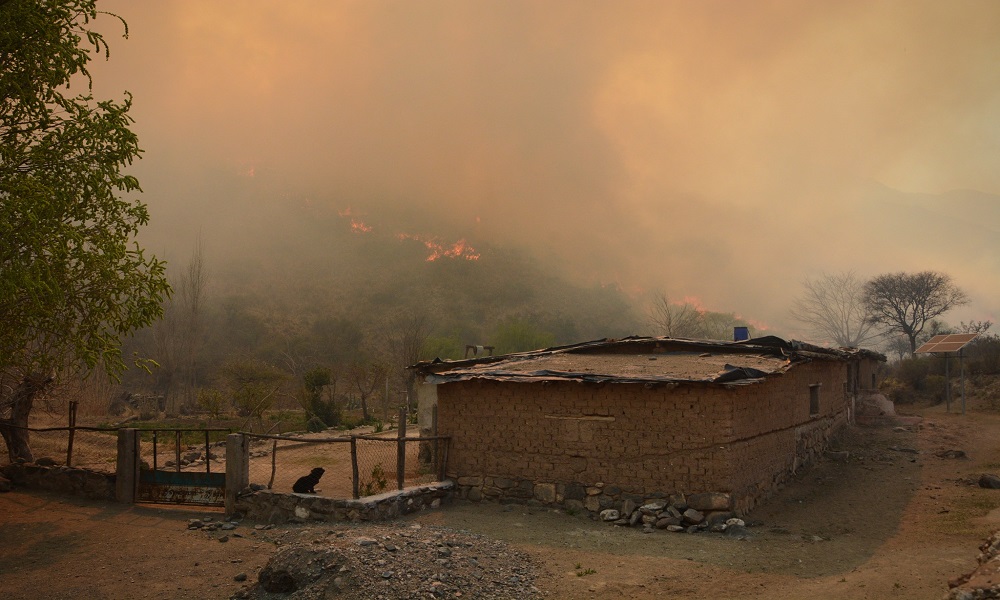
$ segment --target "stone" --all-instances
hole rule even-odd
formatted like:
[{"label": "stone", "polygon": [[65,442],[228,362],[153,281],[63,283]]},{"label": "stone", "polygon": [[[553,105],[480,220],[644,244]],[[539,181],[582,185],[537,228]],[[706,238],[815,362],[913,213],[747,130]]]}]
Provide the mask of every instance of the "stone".
[{"label": "stone", "polygon": [[564,497],[568,500],[577,500],[582,501],[586,496],[586,490],[583,485],[575,483],[565,485]]},{"label": "stone", "polygon": [[694,525],[701,524],[704,520],[704,514],[699,511],[692,508],[686,509],[683,514],[683,518],[684,522]]},{"label": "stone", "polygon": [[613,509],[607,509],[600,512],[600,517],[602,521],[609,522],[618,520],[620,517],[620,511]]},{"label": "stone", "polygon": [[980,488],[995,489],[1000,489],[1000,477],[994,474],[983,474],[979,479],[978,483]]},{"label": "stone", "polygon": [[643,505],[638,509],[645,515],[653,515],[662,512],[666,506],[666,501],[655,501],[657,502],[651,502]]},{"label": "stone", "polygon": [[714,492],[691,494],[687,498],[687,504],[689,508],[699,511],[724,510],[729,510],[731,507],[731,498],[729,494]]},{"label": "stone", "polygon": [[0,476],[0,492],[7,492],[11,491],[11,481],[4,477]]},{"label": "stone", "polygon": [[685,531],[685,527],[678,525],[669,525],[664,528],[668,531],[677,533]]},{"label": "stone", "polygon": [[848,462],[850,453],[847,451],[843,451],[827,450],[823,453],[826,458],[835,462],[841,462],[845,463]]},{"label": "stone", "polygon": [[750,538],[750,532],[746,527],[736,524],[726,526],[724,533],[724,536],[742,540]]},{"label": "stone", "polygon": [[658,529],[664,529],[670,526],[676,526],[680,525],[680,520],[674,517],[667,516],[665,517],[661,517],[656,521],[655,526]]},{"label": "stone", "polygon": [[602,487],[595,486],[591,486],[586,488],[586,494],[589,496],[593,496],[598,495],[602,493]]},{"label": "stone", "polygon": [[41,466],[45,466],[49,467],[57,465],[56,464],[55,460],[50,457],[42,457],[35,460],[35,464]]},{"label": "stone", "polygon": [[623,501],[620,511],[623,517],[627,517],[631,515],[635,511],[637,506],[635,502],[631,499],[627,499]]},{"label": "stone", "polygon": [[378,543],[376,539],[370,537],[366,537],[362,536],[355,539],[355,543],[359,546],[364,547],[368,546],[377,545]]},{"label": "stone", "polygon": [[248,575],[245,573],[241,572],[234,576],[234,581],[241,582],[245,581],[248,579]]},{"label": "stone", "polygon": [[586,509],[591,512],[598,512],[602,509],[600,499],[598,496],[587,496],[583,503]]},{"label": "stone", "polygon": [[459,486],[465,486],[478,487],[482,485],[483,481],[482,477],[478,476],[461,476],[463,477],[458,477],[457,482]]},{"label": "stone", "polygon": [[644,525],[652,525],[657,522],[658,518],[655,514],[647,514],[637,513],[641,515],[641,520]]},{"label": "stone", "polygon": [[471,501],[478,502],[482,500],[483,496],[481,489],[476,487],[473,487],[468,490],[466,498]]},{"label": "stone", "polygon": [[556,491],[554,483],[540,483],[534,485],[534,497],[540,501],[546,503],[552,503],[555,501]]},{"label": "stone", "polygon": [[634,510],[631,514],[628,520],[630,526],[634,526],[638,524],[642,518],[642,514],[639,510]]}]

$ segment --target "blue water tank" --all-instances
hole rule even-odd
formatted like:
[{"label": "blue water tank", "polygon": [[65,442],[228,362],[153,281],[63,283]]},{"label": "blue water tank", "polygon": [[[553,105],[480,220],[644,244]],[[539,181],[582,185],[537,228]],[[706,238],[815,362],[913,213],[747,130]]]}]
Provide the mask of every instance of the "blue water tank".
[{"label": "blue water tank", "polygon": [[749,328],[745,326],[738,326],[734,328],[734,342],[742,341],[750,339]]}]

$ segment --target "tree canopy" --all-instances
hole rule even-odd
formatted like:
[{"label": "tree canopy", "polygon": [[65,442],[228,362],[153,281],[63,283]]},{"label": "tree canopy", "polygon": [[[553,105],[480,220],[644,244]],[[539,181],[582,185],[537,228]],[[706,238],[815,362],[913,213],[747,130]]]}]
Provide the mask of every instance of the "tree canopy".
[{"label": "tree canopy", "polygon": [[904,334],[909,342],[911,354],[916,350],[918,337],[930,321],[955,307],[969,303],[968,295],[954,284],[949,275],[930,271],[916,273],[897,272],[879,275],[866,282],[863,289],[864,301],[870,321],[885,326],[888,332]]},{"label": "tree canopy", "polygon": [[26,371],[59,369],[81,364],[89,368],[101,364],[115,374],[125,367],[119,349],[120,336],[154,321],[161,313],[161,302],[168,291],[161,261],[144,254],[133,239],[139,228],[148,222],[147,208],[138,201],[124,199],[121,195],[139,191],[138,180],[122,171],[141,154],[128,114],[132,100],[95,102],[91,95],[68,96],[70,81],[76,76],[90,77],[86,67],[92,51],[107,53],[108,48],[101,35],[86,28],[97,15],[94,0],[66,0],[59,2],[11,0],[0,5],[0,279],[0,368]]},{"label": "tree canopy", "polygon": [[[149,221],[145,204],[125,196],[141,191],[137,180],[123,171],[141,155],[137,137],[131,130],[131,97],[126,93],[121,101],[93,99],[87,66],[94,52],[108,57],[108,47],[102,36],[89,27],[98,14],[94,0],[0,0],[0,379],[0,409],[23,377],[34,374],[54,375],[102,368],[115,377],[126,368],[119,344],[123,336],[158,319],[162,313],[161,303],[169,292],[162,261],[146,255],[134,240],[139,228]],[[86,93],[71,96],[70,83],[86,86]]]}]

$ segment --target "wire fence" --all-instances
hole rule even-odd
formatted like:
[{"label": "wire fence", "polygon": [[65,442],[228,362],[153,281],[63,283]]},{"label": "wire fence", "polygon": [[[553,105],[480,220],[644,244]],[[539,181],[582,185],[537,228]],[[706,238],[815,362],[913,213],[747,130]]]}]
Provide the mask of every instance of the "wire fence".
[{"label": "wire fence", "polygon": [[[115,473],[117,458],[117,429],[110,428],[75,426],[71,427],[37,428],[25,428],[7,425],[27,432],[32,452],[36,459],[49,459],[55,464],[62,464],[107,473]],[[8,463],[9,453],[3,452],[0,456],[0,461]]]},{"label": "wire fence", "polygon": [[338,437],[305,437],[273,436],[245,433],[250,439],[250,457],[249,474],[251,483],[281,492],[292,492],[296,482],[317,468],[324,469],[321,478],[313,487],[316,493],[330,497],[361,497],[436,481],[442,478],[448,438],[442,437],[401,437],[390,435],[358,435]]},{"label": "wire fence", "polygon": [[[318,434],[288,435],[280,436],[242,432],[249,440],[249,483],[280,492],[292,492],[296,482],[316,468],[324,469],[322,477],[311,489],[322,496],[341,498],[358,498],[441,480],[444,476],[449,438],[439,436],[417,437],[398,431],[393,432],[335,437],[324,437]],[[139,429],[139,454],[143,469],[192,472],[225,473],[225,438],[232,431],[228,429]],[[50,459],[52,463],[110,473],[116,472],[118,428],[72,426],[47,428],[25,428],[36,461],[43,457]],[[0,464],[8,462],[8,452],[0,453]]]}]

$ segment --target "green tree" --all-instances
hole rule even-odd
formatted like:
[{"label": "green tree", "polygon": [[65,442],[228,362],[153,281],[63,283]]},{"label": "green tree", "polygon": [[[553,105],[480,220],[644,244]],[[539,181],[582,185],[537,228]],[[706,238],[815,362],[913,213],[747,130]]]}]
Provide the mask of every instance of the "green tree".
[{"label": "green tree", "polygon": [[928,323],[949,310],[969,302],[968,296],[952,282],[950,276],[939,272],[925,271],[917,273],[891,273],[879,275],[865,283],[863,291],[865,305],[871,321],[884,326],[888,332],[905,335],[909,344],[911,354],[916,350],[918,338]]},{"label": "green tree", "polygon": [[98,15],[94,0],[0,0],[0,428],[12,458],[32,459],[24,430],[34,397],[60,376],[87,374],[100,367],[116,378],[127,368],[121,352],[121,337],[158,319],[170,290],[161,260],[147,256],[134,240],[139,228],[148,222],[147,208],[141,202],[123,197],[140,190],[138,180],[122,171],[141,155],[129,114],[132,99],[127,93],[121,102],[94,100],[91,94],[69,95],[69,84],[91,83],[87,66],[93,51],[108,56],[108,47],[101,35],[88,27]]}]

